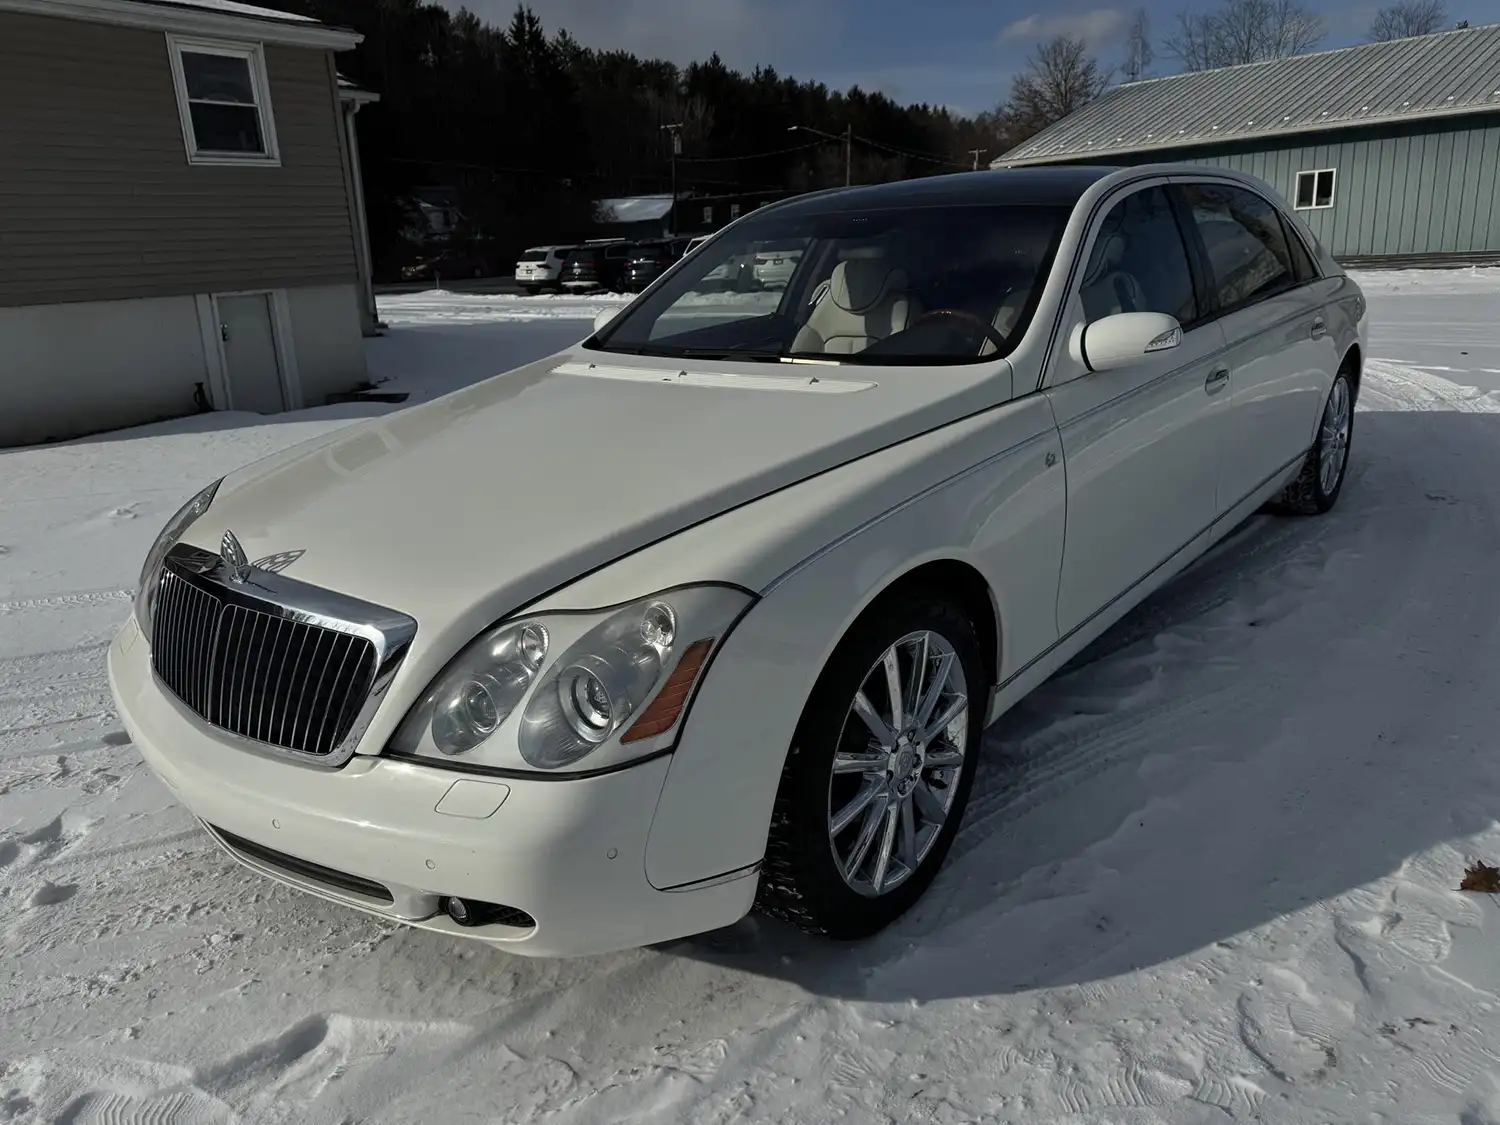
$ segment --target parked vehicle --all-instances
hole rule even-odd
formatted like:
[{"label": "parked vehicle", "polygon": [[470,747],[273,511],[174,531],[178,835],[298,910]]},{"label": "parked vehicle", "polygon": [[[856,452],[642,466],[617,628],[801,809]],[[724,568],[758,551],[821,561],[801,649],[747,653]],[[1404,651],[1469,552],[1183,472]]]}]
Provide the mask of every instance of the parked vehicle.
[{"label": "parked vehicle", "polygon": [[447,249],[438,253],[422,257],[415,262],[401,269],[401,276],[404,281],[482,278],[491,274],[487,261],[482,254],[471,250]]},{"label": "parked vehicle", "polygon": [[625,272],[634,244],[621,240],[598,243],[590,243],[575,248],[569,253],[561,273],[561,283],[564,288],[576,291],[598,290],[624,292]]},{"label": "parked vehicle", "polygon": [[533,294],[549,289],[559,288],[562,270],[568,255],[575,247],[569,245],[535,247],[525,250],[516,264],[515,279],[525,292]]},{"label": "parked vehicle", "polygon": [[795,271],[804,247],[800,241],[778,243],[757,248],[753,260],[752,271],[755,281],[763,287],[784,287],[790,280]]},{"label": "parked vehicle", "polygon": [[[110,682],[124,725],[146,761],[234,859],[285,884],[398,921],[536,955],[580,954],[653,943],[725,925],[757,906],[816,934],[857,939],[883,928],[918,900],[944,862],[969,798],[982,731],[1128,611],[1268,502],[1283,513],[1326,513],[1342,490],[1368,333],[1365,297],[1289,206],[1258,179],[1187,164],[1124,169],[1050,168],[938,177],[812,195],[768,207],[726,231],[623,312],[603,312],[587,341],[512,372],[269,457],[207,486],[167,523],[146,559],[132,616],[109,649]],[[769,239],[803,239],[804,249],[784,290],[722,295],[705,278]]]},{"label": "parked vehicle", "polygon": [[642,291],[686,254],[690,239],[678,238],[663,240],[637,242],[631,250],[626,262],[623,283],[626,290],[632,292]]}]

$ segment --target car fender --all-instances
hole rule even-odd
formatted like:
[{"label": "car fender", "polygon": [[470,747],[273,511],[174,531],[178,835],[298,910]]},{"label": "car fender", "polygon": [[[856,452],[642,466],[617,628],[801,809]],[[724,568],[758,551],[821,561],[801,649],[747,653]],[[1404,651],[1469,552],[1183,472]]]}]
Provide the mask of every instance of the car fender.
[{"label": "car fender", "polygon": [[[651,884],[663,889],[693,884],[756,864],[763,853],[781,768],[807,698],[837,644],[864,610],[902,576],[927,563],[950,560],[971,566],[987,580],[997,620],[997,663],[1002,679],[1023,656],[1055,641],[1055,599],[1036,597],[1038,588],[1055,594],[1065,513],[1062,472],[1053,470],[1059,446],[1046,398],[1033,395],[840,468],[725,515],[611,567],[608,589],[650,592],[688,581],[729,581],[762,595],[716,653],[685,718],[649,837],[646,865]],[[566,592],[568,602],[584,597],[588,582]],[[1016,622],[1025,639],[1017,644],[1008,629]]]}]

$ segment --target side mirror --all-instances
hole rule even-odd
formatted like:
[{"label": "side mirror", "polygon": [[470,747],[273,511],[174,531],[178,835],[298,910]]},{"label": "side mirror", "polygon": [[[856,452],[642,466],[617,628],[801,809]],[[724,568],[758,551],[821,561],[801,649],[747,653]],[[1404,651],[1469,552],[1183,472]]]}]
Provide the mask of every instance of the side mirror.
[{"label": "side mirror", "polygon": [[1069,342],[1069,353],[1090,372],[1111,370],[1132,365],[1148,357],[1180,346],[1183,336],[1181,324],[1172,315],[1150,312],[1131,312],[1111,315],[1075,328]]},{"label": "side mirror", "polygon": [[593,332],[597,333],[607,326],[622,311],[622,307],[610,307],[602,310],[596,314],[593,323]]}]

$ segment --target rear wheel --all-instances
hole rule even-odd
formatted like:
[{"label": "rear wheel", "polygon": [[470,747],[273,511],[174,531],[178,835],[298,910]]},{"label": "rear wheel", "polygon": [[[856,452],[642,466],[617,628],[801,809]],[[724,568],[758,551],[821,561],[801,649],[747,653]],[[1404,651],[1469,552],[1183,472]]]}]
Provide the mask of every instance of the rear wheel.
[{"label": "rear wheel", "polygon": [[834,654],[809,698],[785,766],[774,810],[756,908],[809,932],[839,939],[860,939],[885,928],[913,905],[935,877],[956,834],[971,788],[984,715],[984,667],[973,625],[956,606],[930,593],[903,594],[855,626]]},{"label": "rear wheel", "polygon": [[1354,416],[1354,395],[1348,369],[1343,367],[1336,376],[1320,420],[1318,438],[1308,453],[1298,476],[1270,506],[1274,512],[1291,515],[1313,515],[1327,513],[1336,503],[1344,482],[1352,436]]}]

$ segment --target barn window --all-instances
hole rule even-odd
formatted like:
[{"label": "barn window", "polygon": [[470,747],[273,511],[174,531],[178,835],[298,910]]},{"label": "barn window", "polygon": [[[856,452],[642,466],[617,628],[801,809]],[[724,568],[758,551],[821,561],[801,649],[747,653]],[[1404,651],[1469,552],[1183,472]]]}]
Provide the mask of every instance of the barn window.
[{"label": "barn window", "polygon": [[1301,210],[1324,209],[1332,207],[1334,202],[1336,175],[1336,169],[1323,169],[1298,172],[1295,193],[1295,208]]},{"label": "barn window", "polygon": [[169,54],[189,163],[278,165],[279,159],[263,51],[260,45],[168,37]]}]

